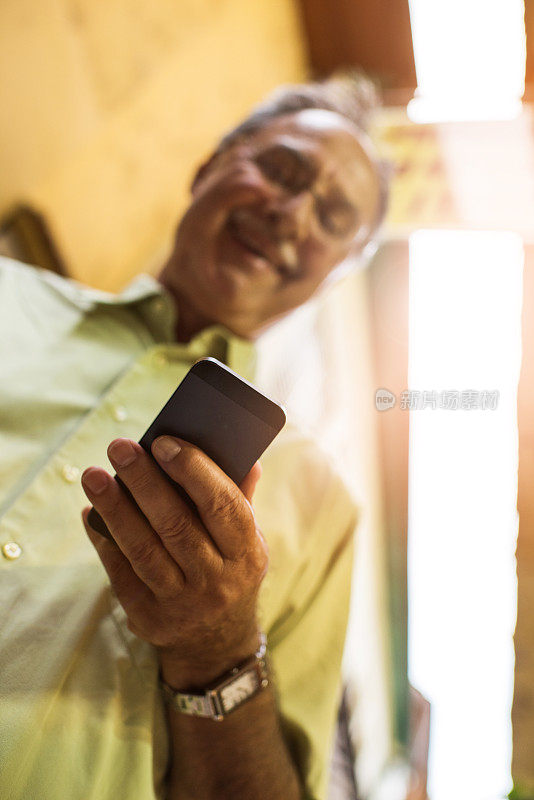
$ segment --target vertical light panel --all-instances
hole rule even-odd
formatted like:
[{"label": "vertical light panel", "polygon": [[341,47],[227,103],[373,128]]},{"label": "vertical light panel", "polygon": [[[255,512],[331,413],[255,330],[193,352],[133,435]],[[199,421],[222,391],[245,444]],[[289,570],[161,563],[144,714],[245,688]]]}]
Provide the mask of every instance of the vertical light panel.
[{"label": "vertical light panel", "polygon": [[521,238],[512,233],[419,231],[410,236],[410,390],[403,402],[412,408],[410,422],[409,595],[409,680],[432,702],[429,766],[429,793],[433,800],[492,800],[504,797],[511,788],[511,714],[514,660],[513,637],[516,615],[515,549],[517,534],[517,431],[516,398],[520,364],[520,327],[523,251]]},{"label": "vertical light panel", "polygon": [[454,119],[494,119],[509,118],[519,112],[524,86],[526,55],[523,0],[409,0],[418,87],[417,96],[409,106],[408,113],[414,121],[423,122]]}]

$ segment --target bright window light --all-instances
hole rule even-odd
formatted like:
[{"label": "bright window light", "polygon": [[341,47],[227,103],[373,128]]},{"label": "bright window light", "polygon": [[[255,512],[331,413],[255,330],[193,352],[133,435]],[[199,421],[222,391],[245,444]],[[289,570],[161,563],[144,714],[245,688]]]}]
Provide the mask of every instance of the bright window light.
[{"label": "bright window light", "polygon": [[523,248],[519,235],[500,232],[417,231],[410,238],[410,356],[409,377],[412,408],[410,420],[410,493],[408,553],[409,573],[409,681],[431,701],[431,735],[429,759],[429,795],[434,800],[497,800],[510,792],[512,741],[511,717],[514,665],[513,636],[516,618],[517,454],[518,439],[516,407],[520,354]]},{"label": "bright window light", "polygon": [[418,87],[416,96],[408,106],[408,114],[414,122],[458,120],[507,119],[517,116],[521,107],[520,100],[524,92],[526,50],[524,20],[524,0],[409,0]]}]

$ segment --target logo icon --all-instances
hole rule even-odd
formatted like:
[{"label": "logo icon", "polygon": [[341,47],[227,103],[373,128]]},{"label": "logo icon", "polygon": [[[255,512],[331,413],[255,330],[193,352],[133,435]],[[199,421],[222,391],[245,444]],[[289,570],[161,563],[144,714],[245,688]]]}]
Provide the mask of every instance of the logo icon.
[{"label": "logo icon", "polygon": [[375,393],[375,406],[378,411],[386,411],[394,407],[396,402],[396,398],[395,394],[384,388],[378,388]]}]

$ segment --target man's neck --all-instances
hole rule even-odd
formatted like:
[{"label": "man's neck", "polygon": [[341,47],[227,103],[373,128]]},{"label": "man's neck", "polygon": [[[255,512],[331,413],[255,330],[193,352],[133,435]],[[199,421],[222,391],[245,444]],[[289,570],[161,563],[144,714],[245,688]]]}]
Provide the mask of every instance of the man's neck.
[{"label": "man's neck", "polygon": [[235,325],[230,325],[221,321],[205,315],[197,309],[191,299],[183,293],[172,278],[172,268],[167,272],[168,261],[156,278],[171,296],[175,305],[177,320],[175,331],[175,338],[177,342],[184,343],[190,342],[192,338],[203,330],[214,325],[223,325],[236,336],[253,341],[276,320],[269,321],[262,328],[254,329],[247,316],[243,315],[235,321]]},{"label": "man's neck", "polygon": [[175,328],[175,338],[177,342],[183,343],[187,343],[196,335],[206,328],[214,324],[214,321],[204,317],[188,302],[183,297],[170,282],[166,280],[164,268],[156,277],[157,279],[171,296],[175,306],[177,322]]},{"label": "man's neck", "polygon": [[175,327],[175,338],[177,342],[184,343],[190,342],[192,338],[202,331],[215,323],[210,320],[204,319],[193,310],[191,309],[190,305],[180,301],[180,298],[174,298],[177,311],[177,323]]}]

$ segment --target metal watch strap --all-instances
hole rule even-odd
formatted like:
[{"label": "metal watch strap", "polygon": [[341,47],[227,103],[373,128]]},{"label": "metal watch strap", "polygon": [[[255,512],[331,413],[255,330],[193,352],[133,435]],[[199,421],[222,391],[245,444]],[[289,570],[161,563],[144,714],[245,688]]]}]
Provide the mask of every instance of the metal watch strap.
[{"label": "metal watch strap", "polygon": [[[160,680],[165,700],[171,707],[180,712],[188,715],[209,718],[219,721],[256,694],[269,683],[266,659],[266,636],[260,632],[260,645],[256,653],[220,677],[213,686],[207,689],[201,694],[184,693],[175,690],[161,679]],[[255,673],[256,679],[256,686],[232,706],[230,710],[226,710],[221,692],[249,673]]]}]

